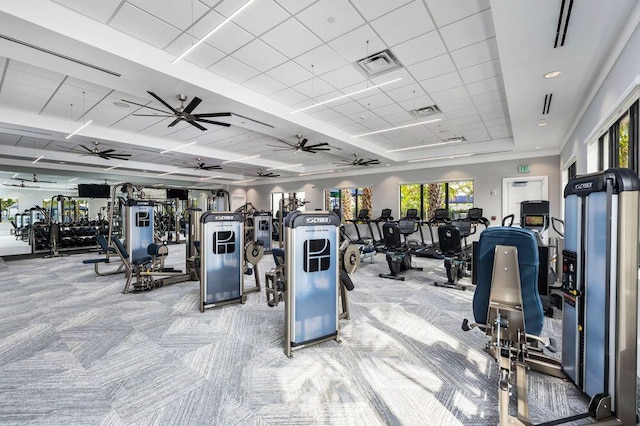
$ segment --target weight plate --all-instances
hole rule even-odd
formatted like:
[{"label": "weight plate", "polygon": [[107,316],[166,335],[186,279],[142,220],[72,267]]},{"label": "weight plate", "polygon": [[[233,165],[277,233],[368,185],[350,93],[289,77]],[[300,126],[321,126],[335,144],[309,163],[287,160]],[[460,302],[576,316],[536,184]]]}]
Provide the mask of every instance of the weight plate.
[{"label": "weight plate", "polygon": [[360,265],[360,253],[358,247],[355,245],[349,245],[344,251],[341,255],[343,269],[349,274],[356,272]]},{"label": "weight plate", "polygon": [[255,265],[261,260],[264,254],[264,250],[262,246],[258,245],[254,242],[251,242],[245,245],[245,259],[250,263]]}]

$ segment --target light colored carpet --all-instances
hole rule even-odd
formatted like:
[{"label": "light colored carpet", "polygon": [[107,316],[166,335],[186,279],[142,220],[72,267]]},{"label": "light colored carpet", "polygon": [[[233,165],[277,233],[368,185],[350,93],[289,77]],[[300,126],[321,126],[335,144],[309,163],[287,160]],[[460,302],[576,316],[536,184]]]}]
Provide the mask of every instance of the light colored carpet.
[{"label": "light colored carpet", "polygon": [[[264,294],[249,293],[247,303],[198,312],[198,282],[181,283],[142,293],[123,295],[124,275],[100,277],[80,261],[95,255],[87,254],[54,259],[34,259],[0,262],[0,424],[93,425],[155,424],[160,425],[265,425],[269,424],[380,425],[497,425],[496,365],[482,350],[485,339],[480,331],[462,332],[460,325],[464,317],[471,318],[471,292],[433,287],[432,282],[445,276],[441,260],[415,259],[426,271],[410,271],[405,282],[380,279],[378,273],[388,271],[383,255],[378,255],[374,264],[365,263],[353,278],[356,289],[350,293],[351,321],[341,321],[342,343],[328,342],[294,352],[293,360],[283,355],[284,305],[268,308]],[[531,418],[537,422],[585,411],[587,401],[567,382],[530,373]],[[169,266],[183,268],[184,246],[170,246]],[[547,320],[546,331],[556,334],[560,331],[560,320]],[[266,255],[259,268],[262,278],[274,261]],[[254,277],[247,276],[249,287]]]}]

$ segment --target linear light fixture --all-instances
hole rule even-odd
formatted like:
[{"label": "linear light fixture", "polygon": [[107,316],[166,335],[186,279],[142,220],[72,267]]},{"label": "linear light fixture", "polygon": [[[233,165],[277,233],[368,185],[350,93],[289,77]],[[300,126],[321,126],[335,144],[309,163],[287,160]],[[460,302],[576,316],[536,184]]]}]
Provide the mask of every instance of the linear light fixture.
[{"label": "linear light fixture", "polygon": [[351,136],[351,138],[355,138],[360,137],[376,134],[382,133],[394,130],[402,129],[415,126],[441,121],[441,118],[435,118],[437,119],[433,119],[419,122],[390,128],[380,130],[361,134]]},{"label": "linear light fixture", "polygon": [[266,171],[281,170],[287,169],[295,167],[302,166],[302,163],[297,163],[299,164],[287,165],[289,166],[275,167],[266,169]]},{"label": "linear light fixture", "polygon": [[461,139],[456,139],[458,140],[445,141],[431,144],[414,146],[412,147],[403,148],[391,150],[387,150],[386,153],[390,153],[417,149],[424,148],[428,148],[438,146],[448,145],[452,144],[459,143],[463,140]]},{"label": "linear light fixture", "polygon": [[223,177],[221,175],[217,175],[215,176],[205,177],[198,179],[201,181],[209,180],[211,179]]},{"label": "linear light fixture", "polygon": [[160,154],[164,154],[169,152],[181,149],[188,146],[193,145],[197,143],[197,141],[193,141],[193,142],[188,143],[180,146],[168,149],[160,152]]},{"label": "linear light fixture", "polygon": [[171,175],[177,173],[178,173],[177,169],[176,171],[166,172],[167,173],[158,174],[158,176],[166,176]]},{"label": "linear light fixture", "polygon": [[260,157],[260,155],[256,155],[252,156],[244,157],[243,158],[232,160],[228,160],[221,163],[222,164],[226,164],[234,162],[243,162],[243,161],[251,159]]},{"label": "linear light fixture", "polygon": [[44,157],[44,155],[42,155],[36,159],[33,162],[32,160],[32,164],[35,164],[36,163]]},{"label": "linear light fixture", "polygon": [[202,38],[188,49],[180,55],[174,59],[171,63],[175,63],[180,60],[189,53],[202,43],[209,37],[230,21],[236,16],[249,6],[249,5],[256,0],[248,0],[246,3],[225,19]]},{"label": "linear light fixture", "polygon": [[334,98],[305,107],[291,112],[291,114],[297,113],[323,105],[332,102],[349,97],[380,87],[402,80],[402,77],[400,77],[395,79],[376,85],[345,94]]},{"label": "linear light fixture", "polygon": [[320,171],[304,173],[299,174],[299,176],[306,176],[319,174],[326,173],[330,173],[336,171],[334,170],[323,170],[325,171]]},{"label": "linear light fixture", "polygon": [[65,137],[65,139],[69,139],[87,126],[92,123],[92,120],[89,120],[77,129]]},{"label": "linear light fixture", "polygon": [[75,178],[70,179],[67,181],[71,182],[79,179],[77,178],[79,177],[75,177]]},{"label": "linear light fixture", "polygon": [[472,156],[476,154],[473,153],[467,153],[463,154],[448,155],[436,157],[431,157],[419,159],[408,160],[409,163],[428,161],[436,160],[449,159]]},{"label": "linear light fixture", "polygon": [[13,178],[17,177],[19,174],[20,173],[16,173],[11,177]]},{"label": "linear light fixture", "polygon": [[104,171],[109,171],[121,166],[123,165],[121,164],[117,164],[119,165],[112,166],[108,168],[104,169]]},{"label": "linear light fixture", "polygon": [[249,179],[247,180],[243,180],[231,182],[234,184],[246,183],[255,181],[257,179]]}]

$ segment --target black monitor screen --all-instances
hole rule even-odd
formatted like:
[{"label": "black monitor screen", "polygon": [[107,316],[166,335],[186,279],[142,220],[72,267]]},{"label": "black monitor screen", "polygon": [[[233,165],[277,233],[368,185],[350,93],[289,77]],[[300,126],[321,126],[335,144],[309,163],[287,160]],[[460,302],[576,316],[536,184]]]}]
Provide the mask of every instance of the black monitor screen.
[{"label": "black monitor screen", "polygon": [[167,199],[174,199],[176,198],[180,200],[188,200],[188,192],[190,192],[186,189],[181,189],[169,188],[171,189],[166,189],[167,195]]},{"label": "black monitor screen", "polygon": [[542,215],[528,215],[524,216],[524,226],[527,227],[543,227],[545,224],[545,217]]},{"label": "black monitor screen", "polygon": [[83,198],[110,198],[110,186],[102,184],[78,184],[78,197]]}]

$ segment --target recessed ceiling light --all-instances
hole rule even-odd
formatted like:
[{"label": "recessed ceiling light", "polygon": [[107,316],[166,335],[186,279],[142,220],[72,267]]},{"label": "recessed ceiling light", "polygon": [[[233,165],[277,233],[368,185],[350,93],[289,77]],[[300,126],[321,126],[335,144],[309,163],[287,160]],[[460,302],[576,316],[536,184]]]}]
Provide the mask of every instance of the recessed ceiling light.
[{"label": "recessed ceiling light", "polygon": [[129,108],[129,104],[128,104],[124,102],[116,101],[112,103],[114,104],[113,105],[117,107],[124,108]]},{"label": "recessed ceiling light", "polygon": [[540,149],[543,147],[539,145],[534,147],[536,148],[534,149]]},{"label": "recessed ceiling light", "polygon": [[546,73],[544,76],[545,79],[549,79],[554,78],[558,76],[563,72],[559,71],[551,71],[553,72]]},{"label": "recessed ceiling light", "polygon": [[335,21],[335,17],[331,16],[328,16],[326,20],[329,23],[334,23]]},{"label": "recessed ceiling light", "polygon": [[541,121],[536,125],[539,127],[543,127],[548,125],[549,123],[546,121]]}]

